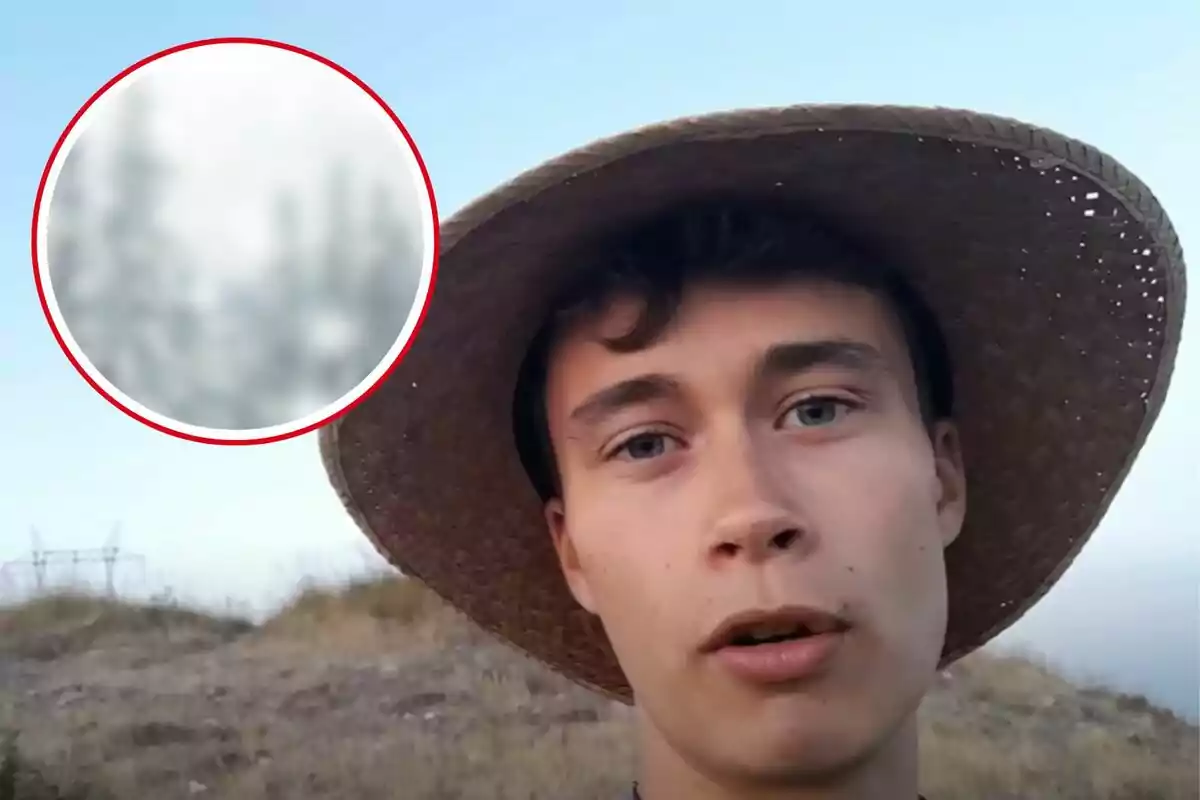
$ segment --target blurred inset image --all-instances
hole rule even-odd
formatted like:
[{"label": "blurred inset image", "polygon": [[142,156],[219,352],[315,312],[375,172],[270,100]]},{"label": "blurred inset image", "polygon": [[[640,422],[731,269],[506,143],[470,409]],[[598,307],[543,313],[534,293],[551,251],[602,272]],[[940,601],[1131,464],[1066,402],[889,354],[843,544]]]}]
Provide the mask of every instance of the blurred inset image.
[{"label": "blurred inset image", "polygon": [[69,348],[94,379],[128,399],[130,408],[179,429],[230,432],[231,438],[317,422],[368,389],[398,355],[414,328],[432,279],[433,203],[414,147],[384,107],[347,75],[315,58],[277,46],[215,43],[170,54],[143,66],[102,94],[73,127],[52,165],[40,209],[39,267],[52,316]]}]

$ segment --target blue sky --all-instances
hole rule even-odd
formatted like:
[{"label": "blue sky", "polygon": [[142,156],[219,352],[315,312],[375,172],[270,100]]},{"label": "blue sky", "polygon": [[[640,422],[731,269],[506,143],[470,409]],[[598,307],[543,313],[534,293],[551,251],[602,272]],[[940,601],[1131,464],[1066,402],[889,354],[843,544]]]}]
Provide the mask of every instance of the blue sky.
[{"label": "blue sky", "polygon": [[[386,3],[246,2],[16,4],[0,26],[0,264],[0,552],[0,562],[27,555],[31,525],[49,547],[99,547],[119,521],[124,545],[146,557],[145,573],[130,573],[133,583],[206,601],[271,602],[305,574],[337,578],[376,563],[323,481],[312,437],[257,448],[220,448],[179,441],[143,428],[93,393],[58,350],[36,301],[29,258],[29,224],[37,181],[54,141],[77,108],[106,80],[139,59],[167,46],[212,36],[262,36],[307,47],[347,67],[382,95],[405,123],[429,168],[443,217],[479,193],[550,156],[601,135],[677,115],[747,106],[816,101],[860,101],[965,106],[1025,118],[1079,136],[1115,154],[1149,183],[1169,210],[1187,246],[1200,247],[1200,169],[1191,148],[1200,119],[1193,88],[1200,82],[1200,5],[1190,0],[1161,0],[1135,10],[1128,2],[965,4],[948,2],[829,4],[762,2],[736,4],[709,2],[604,3],[602,13],[565,3]],[[1185,339],[1172,396],[1146,452],[1093,544],[1056,590],[1006,638],[1033,646],[1075,669],[1149,693],[1196,714],[1200,562],[1191,500],[1200,488],[1200,473],[1187,442],[1200,441],[1200,351]]]}]

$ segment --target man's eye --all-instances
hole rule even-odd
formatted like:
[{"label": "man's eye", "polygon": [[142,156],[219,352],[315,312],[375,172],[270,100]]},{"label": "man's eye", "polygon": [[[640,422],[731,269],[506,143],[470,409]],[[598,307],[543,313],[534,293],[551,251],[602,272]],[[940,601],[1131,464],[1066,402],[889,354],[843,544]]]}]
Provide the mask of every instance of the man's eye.
[{"label": "man's eye", "polygon": [[817,397],[806,399],[790,407],[784,416],[782,423],[783,427],[795,426],[809,428],[827,426],[837,421],[846,413],[856,409],[857,405],[845,399],[833,397]]},{"label": "man's eye", "polygon": [[677,443],[670,437],[660,433],[642,433],[629,438],[613,451],[611,458],[625,458],[631,460],[643,460],[655,458],[664,455]]}]

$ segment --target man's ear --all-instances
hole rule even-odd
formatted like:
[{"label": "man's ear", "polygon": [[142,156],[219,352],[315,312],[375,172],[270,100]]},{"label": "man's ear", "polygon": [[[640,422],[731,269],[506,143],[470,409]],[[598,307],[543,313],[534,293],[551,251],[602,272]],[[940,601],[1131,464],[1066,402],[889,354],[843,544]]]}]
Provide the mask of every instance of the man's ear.
[{"label": "man's ear", "polygon": [[940,532],[944,547],[948,546],[960,535],[966,513],[967,485],[961,443],[957,427],[952,421],[937,422],[933,430],[932,442],[934,447],[935,465],[938,488],[938,513]]},{"label": "man's ear", "polygon": [[594,600],[588,580],[580,561],[579,554],[567,525],[564,506],[561,499],[555,498],[546,503],[544,509],[545,517],[564,577],[573,596],[584,609],[595,614]]}]

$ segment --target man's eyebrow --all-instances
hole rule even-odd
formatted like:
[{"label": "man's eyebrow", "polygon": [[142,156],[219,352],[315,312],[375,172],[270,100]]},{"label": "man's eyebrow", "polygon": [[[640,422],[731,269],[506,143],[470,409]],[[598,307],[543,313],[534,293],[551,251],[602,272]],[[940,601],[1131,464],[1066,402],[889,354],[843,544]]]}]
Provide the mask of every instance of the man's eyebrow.
[{"label": "man's eyebrow", "polygon": [[648,374],[622,381],[599,391],[589,397],[570,413],[570,419],[577,422],[594,423],[601,419],[631,406],[680,394],[682,390],[677,380],[663,374]]},{"label": "man's eyebrow", "polygon": [[775,378],[798,374],[823,366],[839,367],[857,370],[871,370],[886,369],[885,361],[881,352],[871,345],[851,340],[818,340],[782,343],[771,346],[762,359],[758,371],[760,378]]}]

